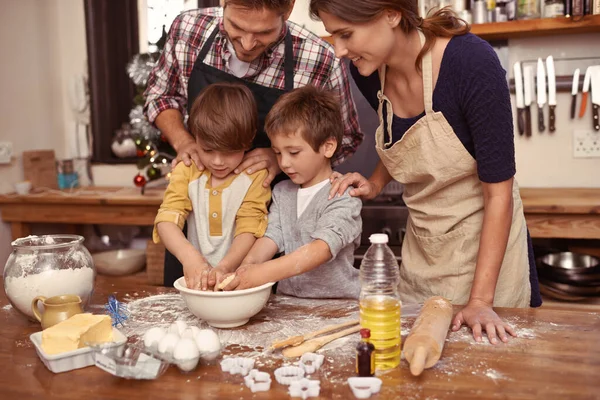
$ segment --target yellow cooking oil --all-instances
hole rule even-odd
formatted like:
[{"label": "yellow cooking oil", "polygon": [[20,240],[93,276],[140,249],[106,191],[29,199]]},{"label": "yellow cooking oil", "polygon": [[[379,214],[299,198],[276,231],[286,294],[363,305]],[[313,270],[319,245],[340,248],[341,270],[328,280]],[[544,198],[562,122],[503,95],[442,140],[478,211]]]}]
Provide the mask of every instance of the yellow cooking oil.
[{"label": "yellow cooking oil", "polygon": [[400,364],[401,344],[401,301],[391,296],[379,295],[373,295],[361,299],[359,303],[360,311],[360,323],[361,327],[370,329],[371,334],[370,341],[375,347],[375,368],[378,370],[388,370],[396,367]]}]

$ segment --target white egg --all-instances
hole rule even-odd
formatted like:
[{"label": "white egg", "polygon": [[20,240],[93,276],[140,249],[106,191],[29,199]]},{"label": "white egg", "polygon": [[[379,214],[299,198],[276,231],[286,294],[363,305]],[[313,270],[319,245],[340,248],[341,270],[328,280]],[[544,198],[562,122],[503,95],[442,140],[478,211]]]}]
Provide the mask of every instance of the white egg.
[{"label": "white egg", "polygon": [[194,326],[190,326],[182,333],[181,337],[184,338],[186,338],[195,339],[195,338],[200,331],[200,330],[198,327]]},{"label": "white egg", "polygon": [[145,347],[157,347],[159,343],[167,333],[163,328],[159,327],[155,327],[148,330],[144,335],[143,339]]},{"label": "white egg", "polygon": [[179,368],[182,370],[187,372],[193,370],[196,366],[199,360],[200,353],[194,340],[190,338],[183,338],[178,341],[173,352],[173,357],[176,361]]},{"label": "white egg", "polygon": [[204,329],[199,331],[195,338],[197,346],[202,358],[206,360],[213,360],[217,358],[220,353],[221,348],[221,344],[218,335],[212,330],[208,329]]},{"label": "white egg", "polygon": [[188,328],[187,324],[183,321],[177,321],[171,324],[168,330],[169,333],[174,333],[181,337],[184,331]]},{"label": "white egg", "polygon": [[167,333],[162,339],[159,344],[158,349],[159,352],[165,355],[172,356],[174,348],[176,347],[177,343],[180,339],[178,335],[173,333]]}]

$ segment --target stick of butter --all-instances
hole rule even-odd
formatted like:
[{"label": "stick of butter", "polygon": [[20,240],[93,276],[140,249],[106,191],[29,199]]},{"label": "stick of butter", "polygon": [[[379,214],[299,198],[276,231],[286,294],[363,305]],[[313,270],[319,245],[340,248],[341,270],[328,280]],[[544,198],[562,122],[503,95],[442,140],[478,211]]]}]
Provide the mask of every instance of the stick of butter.
[{"label": "stick of butter", "polygon": [[77,314],[43,331],[41,347],[48,355],[57,354],[78,349],[86,346],[86,343],[98,343],[113,342],[112,320],[108,315],[96,315],[88,313],[81,314]]}]

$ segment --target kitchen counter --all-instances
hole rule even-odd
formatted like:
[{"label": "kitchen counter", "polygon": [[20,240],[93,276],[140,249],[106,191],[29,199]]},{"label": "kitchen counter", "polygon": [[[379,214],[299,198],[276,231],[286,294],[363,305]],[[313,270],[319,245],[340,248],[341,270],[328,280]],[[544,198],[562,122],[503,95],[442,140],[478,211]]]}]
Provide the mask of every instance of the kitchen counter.
[{"label": "kitchen counter", "polygon": [[[11,224],[13,240],[31,233],[31,223],[96,224],[135,225],[152,225],[158,208],[162,202],[163,189],[147,189],[145,195],[141,195],[140,189],[120,187],[90,187],[66,191],[55,190],[21,196],[14,194],[0,195],[0,210],[4,221]],[[542,188],[544,189],[522,188],[521,193],[524,206],[524,210],[531,236],[537,238],[563,238],[600,239],[600,189]]]},{"label": "kitchen counter", "polygon": [[[519,336],[508,343],[493,346],[488,343],[475,343],[466,328],[449,335],[442,357],[438,364],[418,377],[412,377],[404,360],[398,368],[378,375],[384,381],[381,393],[372,399],[496,399],[516,398],[523,399],[596,399],[600,390],[600,340],[600,307],[577,307],[556,309],[545,306],[539,309],[497,309],[498,313],[515,327]],[[0,398],[21,400],[46,398],[75,399],[214,399],[288,399],[287,387],[277,384],[274,378],[270,392],[253,394],[243,384],[242,377],[224,374],[217,365],[202,365],[192,372],[185,375],[172,366],[160,379],[152,381],[128,381],[117,378],[95,367],[90,367],[54,375],[43,366],[29,340],[29,335],[39,330],[39,324],[28,321],[9,306],[5,294],[0,293]],[[265,344],[288,333],[277,328],[277,324],[290,326],[300,334],[331,322],[357,318],[357,301],[343,300],[304,300],[281,296],[272,296],[267,307],[242,328],[220,332],[221,338],[229,337],[225,355],[236,354],[255,357],[259,370],[271,372],[285,362],[278,353],[265,354],[257,343]],[[358,334],[333,342],[323,353],[326,357],[324,365],[311,378],[321,380],[321,399],[353,399],[345,379],[354,375],[353,347],[358,339]],[[146,314],[139,306],[149,296],[162,293],[173,293],[173,289],[146,285],[144,273],[133,276],[114,278],[98,276],[91,309],[100,313],[108,295],[115,293],[118,298],[129,303],[132,314],[129,329],[136,324],[134,315]],[[414,317],[403,318],[402,329],[404,339],[414,321]],[[170,313],[163,323],[168,323],[178,318],[178,313]]]}]

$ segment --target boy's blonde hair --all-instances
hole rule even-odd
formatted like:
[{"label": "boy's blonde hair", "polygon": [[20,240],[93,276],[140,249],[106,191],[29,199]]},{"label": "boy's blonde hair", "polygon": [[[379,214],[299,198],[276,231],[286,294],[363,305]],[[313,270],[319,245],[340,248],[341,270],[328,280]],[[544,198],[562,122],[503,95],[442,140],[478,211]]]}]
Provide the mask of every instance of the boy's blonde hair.
[{"label": "boy's blonde hair", "polygon": [[195,100],[191,108],[188,123],[190,131],[195,138],[201,140],[210,149],[224,152],[243,151],[250,149],[257,130],[258,117],[257,106],[253,95],[246,85],[230,83],[215,83],[206,87]]},{"label": "boy's blonde hair", "polygon": [[279,135],[291,135],[297,132],[301,134],[303,138],[316,153],[328,138],[334,138],[337,144],[336,152],[339,150],[343,135],[343,122],[338,97],[330,91],[310,86],[305,86],[282,95],[269,112],[265,121],[265,130],[269,138]]}]

